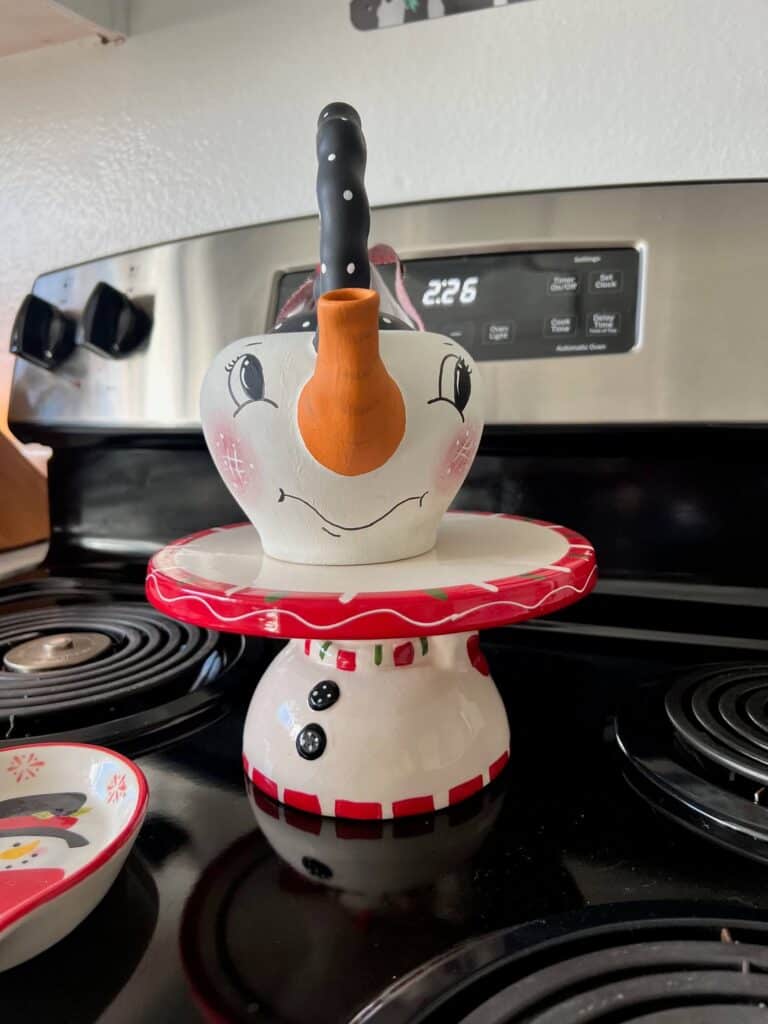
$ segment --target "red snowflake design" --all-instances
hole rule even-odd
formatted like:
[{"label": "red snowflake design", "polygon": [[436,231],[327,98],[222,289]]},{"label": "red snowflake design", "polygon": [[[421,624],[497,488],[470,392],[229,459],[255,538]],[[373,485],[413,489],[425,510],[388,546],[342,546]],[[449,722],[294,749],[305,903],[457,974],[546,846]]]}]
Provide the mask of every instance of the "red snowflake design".
[{"label": "red snowflake design", "polygon": [[462,427],[451,441],[445,452],[438,474],[436,484],[441,490],[446,491],[456,490],[464,480],[473,461],[479,445],[481,430],[476,423],[468,423]]},{"label": "red snowflake design", "polygon": [[15,754],[6,770],[14,775],[17,783],[35,778],[39,771],[46,763],[33,752],[25,754]]},{"label": "red snowflake design", "polygon": [[253,472],[254,466],[239,440],[227,432],[219,431],[214,444],[215,449],[214,458],[218,468],[226,483],[237,493],[241,493],[248,487]]},{"label": "red snowflake design", "polygon": [[111,804],[117,804],[127,795],[127,785],[125,775],[115,773],[107,784],[107,802]]}]

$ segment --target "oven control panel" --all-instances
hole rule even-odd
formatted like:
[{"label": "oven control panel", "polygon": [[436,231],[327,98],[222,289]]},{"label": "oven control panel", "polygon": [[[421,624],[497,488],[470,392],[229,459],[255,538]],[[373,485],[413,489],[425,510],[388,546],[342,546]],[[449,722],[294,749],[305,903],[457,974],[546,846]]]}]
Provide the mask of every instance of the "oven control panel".
[{"label": "oven control panel", "polygon": [[[639,251],[633,247],[585,250],[514,252],[410,260],[405,262],[405,286],[427,329],[450,336],[464,346],[477,361],[498,361],[627,353],[636,344],[639,289]],[[284,274],[279,282],[276,312],[307,276],[307,271]],[[387,268],[379,268],[387,280]]]},{"label": "oven control panel", "polygon": [[[768,263],[768,181],[618,187],[472,197],[372,209],[370,242],[391,245],[402,258],[408,297],[429,330],[451,336],[474,355],[484,382],[486,424],[519,427],[768,423],[768,338],[763,296]],[[26,442],[101,431],[200,431],[199,398],[203,376],[220,349],[232,341],[270,331],[279,309],[319,260],[316,216],[222,231],[105,257],[39,275],[19,310],[0,309],[0,332],[17,355],[9,411],[10,427]],[[384,303],[396,296],[394,265],[378,265]]]}]

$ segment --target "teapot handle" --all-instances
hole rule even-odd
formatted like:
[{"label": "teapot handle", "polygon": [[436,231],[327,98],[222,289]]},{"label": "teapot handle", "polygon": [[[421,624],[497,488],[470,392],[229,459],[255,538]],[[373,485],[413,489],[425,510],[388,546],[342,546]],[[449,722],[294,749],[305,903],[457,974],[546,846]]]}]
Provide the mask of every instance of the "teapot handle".
[{"label": "teapot handle", "polygon": [[337,102],[327,105],[321,112],[318,120],[317,141],[318,167],[316,189],[320,220],[320,250],[321,272],[315,284],[316,298],[328,291],[346,287],[369,288],[371,279],[367,243],[370,226],[370,212],[364,181],[366,162],[366,147],[358,112],[348,104]]}]

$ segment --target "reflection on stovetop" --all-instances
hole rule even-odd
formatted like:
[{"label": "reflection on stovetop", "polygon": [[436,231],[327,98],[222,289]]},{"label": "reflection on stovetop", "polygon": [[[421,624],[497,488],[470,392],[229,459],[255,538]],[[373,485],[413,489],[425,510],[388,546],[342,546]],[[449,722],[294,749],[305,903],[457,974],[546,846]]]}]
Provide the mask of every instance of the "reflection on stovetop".
[{"label": "reflection on stovetop", "polygon": [[[282,808],[248,785],[248,795],[259,829],[235,842],[207,867],[186,904],[181,936],[185,972],[201,1008],[215,1019],[247,1019],[248,1006],[279,1006],[282,1016],[290,1020],[309,1019],[308,992],[324,991],[323,1008],[315,1011],[317,1020],[343,1020],[351,1006],[365,1000],[372,988],[403,972],[415,959],[428,959],[436,948],[450,947],[462,934],[467,919],[492,910],[481,908],[482,888],[473,896],[472,880],[482,861],[476,858],[503,806],[504,786],[496,785],[454,811],[394,822],[333,821]],[[269,921],[269,928],[255,941],[249,925],[257,916]],[[269,957],[270,947],[281,947],[281,957]],[[367,949],[373,944],[377,955],[368,963]],[[289,984],[300,969],[301,987]],[[402,925],[409,921],[407,942],[403,942]],[[337,969],[341,962],[349,968],[341,975]]]},{"label": "reflection on stovetop", "polygon": [[[101,1018],[104,1022],[225,1020],[331,1024],[350,1019],[391,985],[426,961],[478,936],[535,920],[537,941],[594,907],[610,908],[615,920],[655,915],[671,900],[675,917],[697,913],[703,904],[719,904],[718,917],[768,916],[768,895],[761,866],[705,841],[659,814],[627,787],[610,723],[615,712],[640,711],[646,704],[647,685],[663,677],[666,689],[686,669],[705,661],[766,658],[760,644],[708,644],[676,627],[670,605],[667,634],[593,625],[583,613],[576,624],[560,618],[488,634],[485,647],[510,716],[513,743],[509,767],[493,788],[461,815],[449,811],[403,825],[355,826],[285,812],[246,788],[239,759],[243,711],[239,706],[214,723],[138,760],[150,783],[151,805],[134,854],[149,868],[159,895],[157,923],[146,953]],[[34,1017],[44,1013],[46,995],[19,983],[2,1006]],[[118,938],[91,955],[89,970],[120,949]],[[55,951],[74,957],[79,947],[76,932]],[[72,1005],[70,1021],[92,1020]],[[17,983],[14,970],[0,980],[0,995],[5,981]]]},{"label": "reflection on stovetop", "polygon": [[[0,1001],[8,1013],[17,1008],[23,1019],[23,1006],[34,1004],[28,1015],[34,1020],[66,1020],[71,1009],[76,1011],[78,1021],[96,1021],[112,1005],[131,978],[148,950],[158,919],[158,892],[154,881],[141,857],[134,853],[103,901],[68,938],[31,960],[0,976]],[[90,967],[98,963],[98,984]]]}]

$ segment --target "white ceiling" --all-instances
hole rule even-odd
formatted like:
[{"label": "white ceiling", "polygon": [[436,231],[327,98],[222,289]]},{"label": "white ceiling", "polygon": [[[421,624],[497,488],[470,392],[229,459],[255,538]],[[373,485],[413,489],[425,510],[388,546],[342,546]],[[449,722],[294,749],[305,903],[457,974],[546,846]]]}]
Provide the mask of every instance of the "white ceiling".
[{"label": "white ceiling", "polygon": [[101,36],[111,40],[122,38],[124,34],[124,15],[127,4],[120,0],[70,0],[66,3],[59,3],[54,0],[0,0],[0,57],[84,38]]}]

